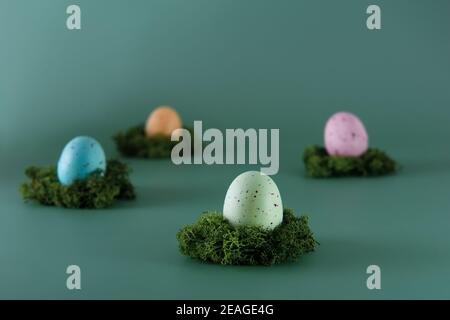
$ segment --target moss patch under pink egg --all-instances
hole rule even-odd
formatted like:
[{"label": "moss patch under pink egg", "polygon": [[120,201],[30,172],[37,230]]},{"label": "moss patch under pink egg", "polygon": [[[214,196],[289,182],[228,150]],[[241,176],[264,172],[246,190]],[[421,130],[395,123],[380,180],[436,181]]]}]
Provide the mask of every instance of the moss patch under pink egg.
[{"label": "moss patch under pink egg", "polygon": [[305,149],[303,156],[303,161],[308,175],[315,178],[328,178],[350,176],[381,176],[391,174],[398,170],[398,166],[396,162],[384,152],[378,149],[370,148],[363,154],[358,157],[331,156],[327,153],[326,149],[320,146],[310,146]]}]

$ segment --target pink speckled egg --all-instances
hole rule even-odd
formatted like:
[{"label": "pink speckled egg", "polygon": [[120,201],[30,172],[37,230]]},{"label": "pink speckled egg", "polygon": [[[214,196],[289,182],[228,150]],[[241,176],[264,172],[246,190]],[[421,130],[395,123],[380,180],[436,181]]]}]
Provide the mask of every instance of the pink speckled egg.
[{"label": "pink speckled egg", "polygon": [[324,134],[325,147],[329,155],[336,156],[351,156],[356,157],[365,153],[368,148],[368,136],[365,128],[361,120],[353,114],[348,112],[338,112],[331,116],[327,122],[325,127]]}]

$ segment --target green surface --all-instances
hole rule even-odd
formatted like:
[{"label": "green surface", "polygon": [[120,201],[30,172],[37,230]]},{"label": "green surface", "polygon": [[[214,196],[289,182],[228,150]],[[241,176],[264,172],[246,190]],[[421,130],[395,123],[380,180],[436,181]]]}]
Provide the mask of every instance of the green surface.
[{"label": "green surface", "polygon": [[[410,1],[190,0],[76,1],[82,6],[83,30],[71,32],[65,28],[65,9],[73,1],[52,1],[0,0],[0,298],[369,298],[450,298],[450,154],[448,142],[450,135],[450,34],[449,1]],[[78,134],[93,136],[103,144],[108,157],[118,156],[111,137],[115,132],[144,121],[153,107],[162,104],[175,106],[186,124],[202,119],[205,127],[232,128],[280,128],[280,173],[274,177],[286,207],[309,214],[311,227],[320,245],[317,252],[307,255],[301,262],[271,267],[229,267],[203,264],[179,255],[175,235],[182,225],[195,222],[204,210],[221,210],[228,184],[248,166],[175,166],[169,161],[125,160],[134,170],[131,177],[139,197],[135,202],[119,203],[111,209],[95,211],[64,210],[23,203],[17,188],[28,165],[55,164],[65,143]],[[307,145],[322,144],[322,132],[326,119],[337,110],[348,110],[360,116],[369,131],[371,146],[383,149],[403,166],[399,174],[383,178],[315,180],[306,178],[300,156]],[[382,31],[367,31],[365,24],[367,5],[375,3],[382,5]],[[372,263],[382,267],[382,291],[369,291],[366,287],[366,267]],[[82,290],[75,292],[65,289],[67,265],[78,264],[82,271]]]}]

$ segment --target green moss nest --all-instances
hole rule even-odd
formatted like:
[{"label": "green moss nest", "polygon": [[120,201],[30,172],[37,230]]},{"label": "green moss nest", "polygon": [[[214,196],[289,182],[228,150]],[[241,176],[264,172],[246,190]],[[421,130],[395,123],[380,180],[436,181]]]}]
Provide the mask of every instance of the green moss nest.
[{"label": "green moss nest", "polygon": [[284,209],[282,224],[273,230],[267,230],[254,226],[234,226],[224,219],[222,214],[213,212],[205,212],[195,224],[184,226],[177,234],[180,253],[203,261],[226,265],[271,265],[296,260],[303,254],[314,251],[317,244],[308,225],[308,220],[307,216],[296,217],[292,209]]},{"label": "green moss nest", "polygon": [[94,209],[109,207],[116,199],[130,200],[135,198],[135,194],[133,186],[130,182],[128,176],[130,171],[126,165],[117,160],[108,160],[105,174],[103,175],[98,171],[91,174],[87,179],[74,181],[71,185],[65,186],[60,183],[58,179],[55,166],[39,167],[34,166],[26,169],[25,174],[31,180],[27,183],[21,184],[20,191],[25,201],[36,201],[44,205],[51,206],[58,206],[68,208],[87,208]]},{"label": "green moss nest", "polygon": [[[124,132],[117,133],[113,138],[120,153],[126,157],[145,158],[170,158],[172,149],[178,142],[176,141],[171,141],[170,137],[164,136],[147,137],[145,133],[145,125],[139,125],[130,128]],[[192,129],[187,127],[182,128],[189,130],[191,134],[191,137],[193,137]]]},{"label": "green moss nest", "polygon": [[308,175],[315,178],[327,178],[349,176],[379,176],[391,174],[397,171],[398,167],[397,163],[384,152],[377,149],[368,149],[368,151],[359,157],[352,157],[330,156],[324,147],[316,146],[310,146],[305,149],[303,159],[306,169]]}]

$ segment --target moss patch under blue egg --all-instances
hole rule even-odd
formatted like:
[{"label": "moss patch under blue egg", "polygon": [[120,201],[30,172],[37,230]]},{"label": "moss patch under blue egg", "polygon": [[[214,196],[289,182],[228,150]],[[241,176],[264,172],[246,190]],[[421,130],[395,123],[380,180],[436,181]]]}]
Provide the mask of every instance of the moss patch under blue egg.
[{"label": "moss patch under blue egg", "polygon": [[43,205],[70,208],[87,208],[96,209],[108,207],[116,200],[130,200],[135,198],[134,188],[129,179],[129,175],[130,169],[124,164],[117,160],[108,160],[106,170],[103,176],[99,170],[91,174],[85,179],[81,180],[76,180],[71,184],[66,186],[59,183],[55,166],[39,167],[34,166],[26,169],[25,174],[31,181],[20,184],[20,191],[24,200],[29,201],[35,201]]}]

